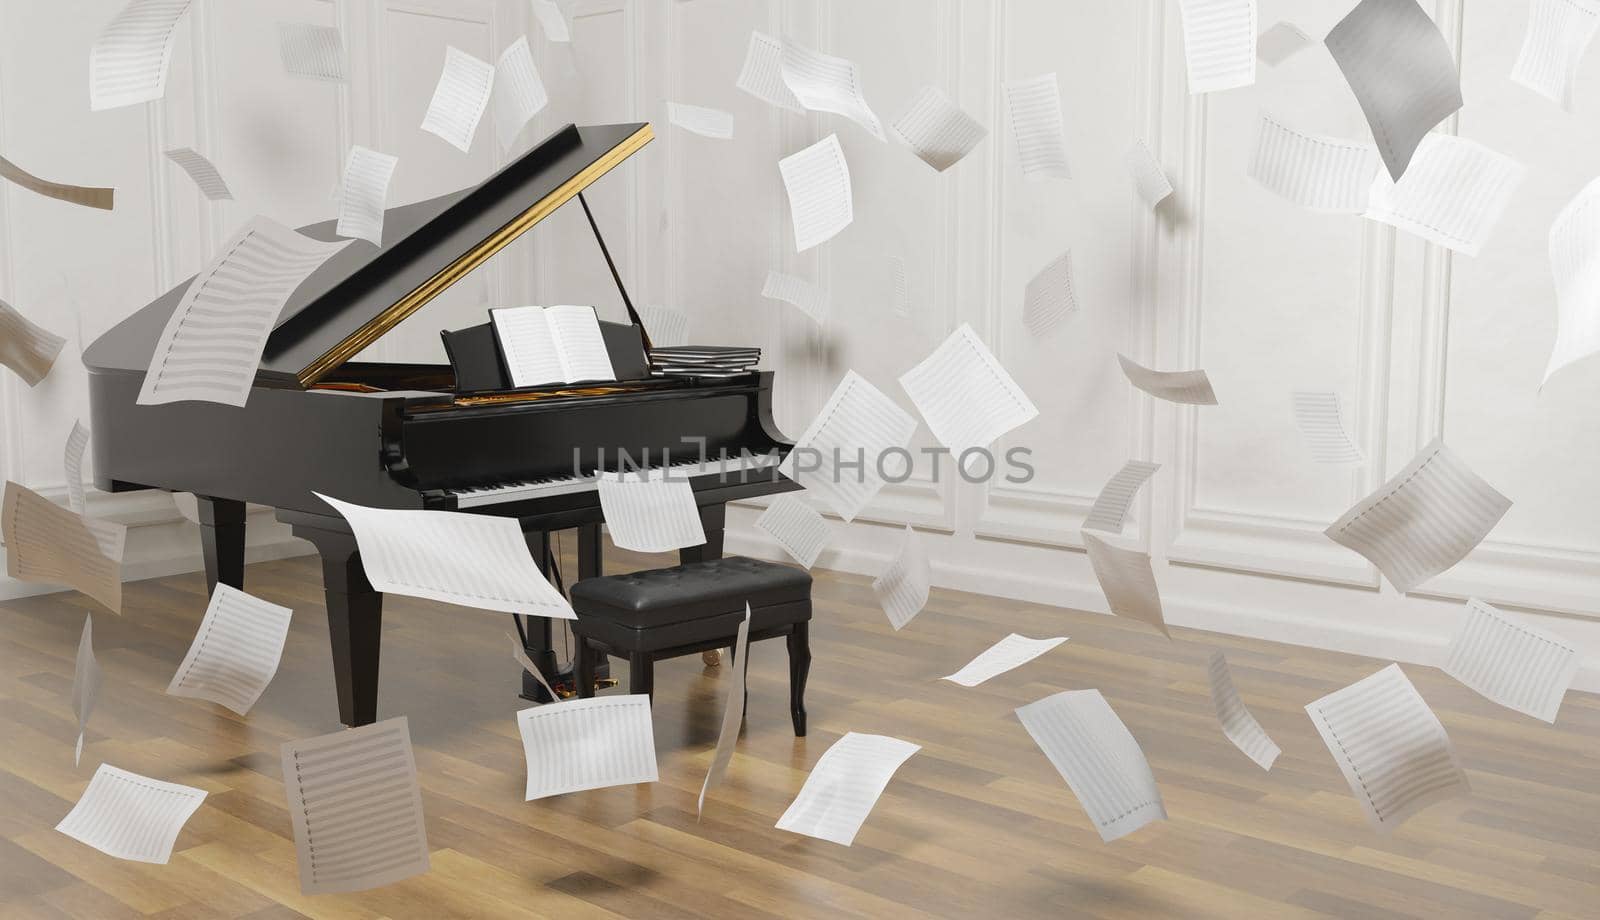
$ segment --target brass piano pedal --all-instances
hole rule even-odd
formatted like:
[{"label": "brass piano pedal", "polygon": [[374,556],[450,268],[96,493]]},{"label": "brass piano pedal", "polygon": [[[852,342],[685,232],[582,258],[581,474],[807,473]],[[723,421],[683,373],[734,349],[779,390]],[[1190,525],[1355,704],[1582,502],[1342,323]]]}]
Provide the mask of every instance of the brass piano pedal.
[{"label": "brass piano pedal", "polygon": [[618,686],[619,680],[615,678],[602,677],[595,680],[595,686],[596,690],[609,689]]},{"label": "brass piano pedal", "polygon": [[703,665],[709,667],[720,667],[722,654],[720,649],[712,649],[702,652],[702,657]]}]

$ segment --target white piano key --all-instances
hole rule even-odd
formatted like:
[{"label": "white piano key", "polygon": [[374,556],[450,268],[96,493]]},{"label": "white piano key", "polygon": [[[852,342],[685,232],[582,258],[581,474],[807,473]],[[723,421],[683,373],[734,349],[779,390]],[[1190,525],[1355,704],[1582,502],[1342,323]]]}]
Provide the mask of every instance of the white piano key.
[{"label": "white piano key", "polygon": [[217,585],[191,646],[167,688],[167,694],[216,702],[242,716],[248,713],[277,672],[291,621],[292,609],[264,601],[224,584]]},{"label": "white piano key", "polygon": [[905,627],[926,605],[931,593],[932,578],[930,561],[922,537],[908,524],[904,530],[904,537],[898,553],[872,583],[872,589],[895,632]]},{"label": "white piano key", "polygon": [[345,56],[339,29],[335,27],[299,22],[279,22],[278,27],[280,57],[285,71],[292,75],[326,82],[347,83]]},{"label": "white piano key", "polygon": [[987,129],[962,110],[934,85],[922,88],[891,123],[892,130],[912,151],[917,157],[938,171],[943,172],[965,157],[987,136]]},{"label": "white piano key", "polygon": [[13,371],[30,387],[35,386],[48,375],[66,340],[31,322],[7,302],[0,301],[0,363]]},{"label": "white piano key", "polygon": [[1581,664],[1578,648],[1558,635],[1532,625],[1529,621],[1476,599],[1468,599],[1461,627],[1447,650],[1444,672],[1495,703],[1553,724],[1565,694]]},{"label": "white piano key", "polygon": [[598,478],[598,492],[605,522],[613,543],[620,548],[649,553],[670,551],[704,544],[706,540],[693,488],[688,479],[665,471],[603,473]]},{"label": "white piano key", "polygon": [[1127,513],[1142,486],[1160,468],[1160,464],[1130,459],[1100,490],[1081,528],[1121,534]]},{"label": "white piano key", "polygon": [[1133,386],[1159,399],[1182,404],[1205,405],[1217,405],[1217,400],[1205,370],[1197,370],[1166,372],[1151,370],[1140,365],[1120,353],[1117,358],[1125,375]]},{"label": "white piano key", "polygon": [[849,846],[899,767],[922,747],[893,737],[849,732],[832,745],[819,759],[797,796],[775,825],[779,829]]},{"label": "white piano key", "polygon": [[1056,74],[1052,72],[1025,79],[1007,81],[1004,85],[1013,138],[1024,176],[1031,178],[1071,178],[1067,156],[1062,112]]},{"label": "white piano key", "polygon": [[1019,720],[1074,793],[1104,842],[1115,840],[1167,816],[1162,798],[1149,764],[1138,743],[1098,690],[1063,691],[1014,710]]},{"label": "white piano key", "polygon": [[399,158],[358,145],[353,145],[347,158],[342,182],[339,212],[335,232],[338,236],[360,238],[381,247],[388,189]]},{"label": "white piano key", "polygon": [[830,134],[826,139],[778,161],[789,202],[796,250],[802,252],[834,237],[853,221],[853,200],[849,170],[837,136]]},{"label": "white piano key", "polygon": [[900,406],[853,370],[846,374],[780,466],[780,471],[815,495],[847,522],[852,521],[883,487],[886,458],[904,450],[915,433],[917,421]]},{"label": "white piano key", "polygon": [[1013,633],[1000,640],[953,674],[940,678],[967,687],[975,687],[992,678],[1029,662],[1064,642],[1068,641],[1067,637],[1056,637],[1044,639],[1033,639]]},{"label": "white piano key", "polygon": [[1171,636],[1165,623],[1159,592],[1148,553],[1116,545],[1084,530],[1081,535],[1092,568],[1113,615],[1133,619],[1153,625],[1170,640]]},{"label": "white piano key", "polygon": [[207,158],[190,148],[167,149],[165,155],[184,170],[207,200],[232,200],[233,196],[217,169]]},{"label": "white piano key", "polygon": [[177,22],[190,6],[190,0],[130,0],[97,37],[90,51],[90,109],[98,111],[156,100],[163,97],[174,43]]},{"label": "white piano key", "polygon": [[756,525],[774,539],[793,558],[807,569],[811,568],[833,537],[832,530],[823,516],[809,505],[794,495],[781,495],[772,501],[757,520]]},{"label": "white piano key", "polygon": [[159,781],[102,763],[77,803],[56,827],[58,831],[115,858],[157,864],[168,864],[178,835],[189,818],[201,805],[208,793],[197,788]]},{"label": "white piano key", "polygon": [[615,786],[659,781],[650,699],[646,694],[568,700],[525,709],[516,714],[527,766],[526,800]]},{"label": "white piano key", "polygon": [[435,134],[464,153],[469,152],[479,123],[489,101],[493,89],[495,67],[453,46],[447,46],[443,69],[421,126],[422,130]]},{"label": "white piano key", "polygon": [[1243,753],[1264,770],[1270,770],[1281,751],[1240,699],[1225,657],[1220,651],[1213,651],[1209,659],[1208,676],[1210,697],[1219,722],[1226,737]]}]

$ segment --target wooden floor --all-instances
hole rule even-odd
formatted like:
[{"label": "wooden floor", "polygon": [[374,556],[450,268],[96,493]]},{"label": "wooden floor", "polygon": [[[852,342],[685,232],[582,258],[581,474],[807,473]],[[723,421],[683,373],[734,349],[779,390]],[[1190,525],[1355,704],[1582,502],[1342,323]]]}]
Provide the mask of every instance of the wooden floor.
[{"label": "wooden floor", "polygon": [[[280,743],[337,729],[318,570],[309,558],[251,566],[246,588],[296,611],[280,673],[247,720],[207,703],[163,695],[206,607],[202,579],[194,574],[127,585],[122,617],[96,612],[94,630],[104,681],[80,768],[71,765],[75,725],[68,698],[86,599],[66,593],[0,605],[0,917],[255,917],[1014,917],[1600,917],[1600,700],[1572,692],[1554,728],[1492,705],[1430,667],[1405,670],[1445,724],[1470,774],[1473,796],[1432,805],[1387,838],[1370,830],[1302,706],[1377,669],[1387,662],[1176,629],[1170,643],[1146,627],[1105,617],[945,591],[901,634],[890,630],[864,578],[818,572],[808,739],[791,737],[782,642],[759,643],[752,652],[748,724],[728,774],[697,824],[694,804],[715,743],[725,678],[695,656],[659,665],[655,719],[661,782],[523,802],[524,766],[515,720],[518,674],[506,647],[507,618],[401,598],[388,599],[380,716],[409,716],[433,851],[431,873],[383,889],[349,896],[302,897],[279,769]],[[1068,789],[1011,714],[1015,707],[1062,689],[1099,688],[1140,742],[1160,783],[1171,819],[1103,845]],[[166,866],[123,863],[53,831],[101,762],[209,791]],[[773,828],[822,752],[849,730],[895,735],[924,746],[899,772],[850,849]],[[1206,694],[1206,659],[1215,647],[1227,652],[1243,698],[1284,751],[1271,773],[1263,773],[1222,737]],[[937,680],[1010,631],[1072,639],[1043,658],[971,690]],[[608,561],[618,571],[651,561],[619,553]]]}]

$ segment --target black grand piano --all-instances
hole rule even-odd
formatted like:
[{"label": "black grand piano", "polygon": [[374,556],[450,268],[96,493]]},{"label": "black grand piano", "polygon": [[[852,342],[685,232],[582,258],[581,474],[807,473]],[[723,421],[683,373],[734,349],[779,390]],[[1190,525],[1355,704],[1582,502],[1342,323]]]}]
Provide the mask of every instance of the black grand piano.
[{"label": "black grand piano", "polygon": [[[196,401],[142,407],[135,402],[160,333],[187,288],[187,281],[111,329],[87,350],[97,487],[109,491],[157,488],[197,495],[207,580],[243,588],[245,503],[266,505],[320,552],[341,722],[356,727],[376,720],[382,596],[367,582],[352,532],[341,517],[312,494],[313,490],[359,504],[396,509],[435,509],[515,517],[527,534],[533,557],[549,574],[551,531],[577,528],[579,579],[601,573],[601,513],[593,474],[623,462],[656,465],[710,457],[719,468],[692,479],[708,543],[681,551],[684,562],[721,555],[726,502],[798,488],[774,470],[771,460],[790,448],[771,420],[772,375],[761,371],[721,380],[650,377],[646,354],[650,343],[587,205],[582,190],[653,139],[648,123],[564,128],[476,187],[387,211],[382,248],[358,240],[327,261],[290,297],[271,335],[245,408]],[[632,323],[601,323],[617,380],[559,387],[513,388],[507,382],[490,324],[442,332],[449,364],[358,363],[351,358],[575,196],[584,210]],[[548,620],[534,618],[523,637],[529,655],[553,684],[560,684]],[[300,229],[313,239],[334,240],[333,220]],[[523,675],[523,695],[534,700],[546,696],[530,675]]]}]

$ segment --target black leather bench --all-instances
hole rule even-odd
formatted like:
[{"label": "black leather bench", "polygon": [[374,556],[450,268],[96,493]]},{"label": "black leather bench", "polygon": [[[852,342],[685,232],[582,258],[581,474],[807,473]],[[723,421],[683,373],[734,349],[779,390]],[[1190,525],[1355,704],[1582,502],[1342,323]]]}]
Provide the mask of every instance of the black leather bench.
[{"label": "black leather bench", "polygon": [[[652,694],[654,661],[733,646],[748,602],[751,612],[749,642],[786,636],[790,663],[790,707],[796,736],[806,735],[804,689],[811,659],[808,638],[811,578],[805,569],[736,556],[659,569],[581,580],[571,587],[571,602],[578,619],[571,625],[576,640],[576,681],[581,698],[594,696],[594,670],[602,654],[629,660],[631,693]],[[747,662],[729,662],[730,666],[747,667]]]}]

